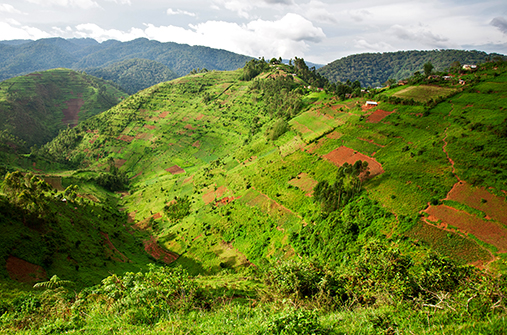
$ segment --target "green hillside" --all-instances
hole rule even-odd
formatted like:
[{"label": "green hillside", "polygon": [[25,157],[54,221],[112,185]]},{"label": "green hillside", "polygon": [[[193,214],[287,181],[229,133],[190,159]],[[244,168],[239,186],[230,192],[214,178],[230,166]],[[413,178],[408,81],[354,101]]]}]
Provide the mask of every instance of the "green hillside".
[{"label": "green hillside", "polygon": [[348,56],[334,61],[317,70],[319,73],[328,79],[333,82],[359,81],[363,87],[373,87],[382,86],[386,83],[388,79],[400,80],[410,77],[417,71],[424,73],[424,64],[428,62],[432,63],[436,71],[441,71],[449,69],[452,65],[474,64],[483,63],[496,57],[504,57],[506,56],[495,54],[488,54],[484,52],[459,50],[445,50],[417,51],[405,51],[378,53],[367,53]]},{"label": "green hillside", "polygon": [[[354,89],[353,97],[342,100],[337,92],[307,88],[309,83],[323,82],[297,58],[294,66],[251,60],[244,69],[227,72],[213,71],[191,75],[145,89],[108,110],[65,131],[41,149],[11,161],[5,168],[36,172],[61,190],[54,190],[32,176],[10,172],[3,182],[1,235],[13,237],[0,243],[5,265],[1,304],[0,329],[25,332],[158,333],[304,334],[453,333],[502,333],[506,329],[505,316],[507,229],[507,165],[507,116],[504,108],[507,97],[507,64],[498,60],[450,79],[413,77],[411,84],[369,93]],[[47,288],[39,291],[12,282],[22,276],[11,269],[16,262],[26,265],[24,281]],[[77,283],[79,288],[69,289],[52,274]],[[111,274],[100,282],[96,279],[107,270]],[[53,254],[54,263],[43,261]],[[377,105],[367,106],[365,101],[376,101]],[[147,258],[159,265],[149,267]]]},{"label": "green hillside", "polygon": [[80,122],[112,107],[128,95],[109,83],[94,77],[67,69],[54,69],[14,78],[0,82],[0,130],[4,139],[11,137],[17,138],[19,140],[7,141],[3,140],[3,144],[13,143],[13,147],[24,141],[28,148],[35,144],[40,146],[54,138],[59,131],[69,126],[74,127]]},{"label": "green hillside", "polygon": [[[33,72],[63,67],[85,72],[99,76],[106,80],[111,80],[133,93],[157,83],[189,74],[194,69],[223,70],[233,70],[243,67],[252,57],[236,54],[228,51],[199,46],[192,46],[170,42],[166,43],[141,38],[126,42],[111,40],[100,43],[92,39],[76,39],[48,38],[35,41],[20,41],[14,44],[7,41],[0,41],[0,80],[6,79],[27,74]],[[170,71],[176,74],[173,78]],[[160,71],[154,76],[150,75]]]},{"label": "green hillside", "polygon": [[87,69],[85,73],[116,83],[129,94],[133,94],[141,90],[159,83],[174,79],[178,76],[167,67],[157,62],[144,59],[129,59],[129,60],[118,62],[103,68]]}]

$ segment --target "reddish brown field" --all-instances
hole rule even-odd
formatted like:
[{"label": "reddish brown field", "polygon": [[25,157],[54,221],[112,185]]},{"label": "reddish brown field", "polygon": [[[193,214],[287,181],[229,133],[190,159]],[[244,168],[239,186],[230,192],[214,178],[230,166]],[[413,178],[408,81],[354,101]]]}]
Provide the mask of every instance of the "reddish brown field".
[{"label": "reddish brown field", "polygon": [[62,112],[64,116],[62,120],[63,123],[72,126],[70,127],[75,127],[78,123],[78,118],[79,120],[78,113],[79,113],[81,108],[84,104],[84,100],[82,99],[71,99],[65,102],[68,108],[63,109]]},{"label": "reddish brown field", "polygon": [[228,191],[226,187],[227,186],[221,186],[219,187],[215,190],[213,185],[212,188],[207,190],[203,190],[203,195],[202,197],[203,201],[206,205],[211,203],[217,199],[219,199]]},{"label": "reddish brown field", "polygon": [[119,262],[126,263],[124,262],[129,262],[129,259],[122,253],[116,248],[110,240],[108,234],[101,232],[99,233],[104,237],[104,241],[106,248],[106,256],[110,257],[113,260]]},{"label": "reddish brown field", "polygon": [[465,182],[455,184],[447,196],[447,199],[457,201],[484,212],[488,217],[498,221],[507,226],[507,202],[505,198],[492,194],[483,188],[475,187]]},{"label": "reddish brown field", "polygon": [[164,111],[160,113],[158,117],[160,118],[164,118],[168,116],[170,113],[169,111]]},{"label": "reddish brown field", "polygon": [[121,135],[116,139],[123,141],[124,141],[129,143],[133,141],[134,137],[132,136],[125,135]]},{"label": "reddish brown field", "polygon": [[175,165],[171,167],[166,169],[166,171],[174,175],[174,174],[178,174],[185,173],[185,170],[181,168],[177,165]]},{"label": "reddish brown field", "polygon": [[436,222],[436,221],[441,220],[444,225],[451,225],[458,228],[462,232],[466,234],[472,234],[479,239],[498,248],[499,252],[507,252],[507,230],[495,222],[483,220],[466,212],[462,211],[443,205],[438,206],[431,206],[424,211],[429,214],[428,220]]},{"label": "reddish brown field", "polygon": [[302,148],[302,150],[313,154],[314,153],[328,140],[325,137],[320,139],[316,142],[313,142],[309,144]]},{"label": "reddish brown field", "polygon": [[133,179],[141,175],[142,173],[142,171],[138,173],[134,176],[129,179]]},{"label": "reddish brown field", "polygon": [[133,223],[135,222],[135,218],[137,211],[133,211],[135,212],[131,212],[126,215],[128,216],[127,221],[129,223]]},{"label": "reddish brown field", "polygon": [[62,179],[61,177],[49,176],[43,176],[42,178],[49,184],[54,188],[59,191],[64,191],[64,189],[62,183]]},{"label": "reddish brown field", "polygon": [[153,130],[157,128],[156,126],[150,125],[145,124],[144,127],[148,129]]},{"label": "reddish brown field", "polygon": [[153,134],[145,133],[138,133],[135,137],[136,139],[147,140],[148,140],[153,137]]},{"label": "reddish brown field", "polygon": [[289,185],[290,184],[297,187],[302,190],[306,193],[306,196],[310,196],[310,198],[313,194],[313,191],[318,182],[310,177],[307,173],[300,173],[297,177],[289,181]]},{"label": "reddish brown field", "polygon": [[124,159],[115,159],[114,162],[116,167],[119,168],[120,168],[125,164],[126,160]]},{"label": "reddish brown field", "polygon": [[205,115],[201,113],[200,112],[196,118],[194,119],[197,120],[197,121],[203,119],[201,118],[205,117]]},{"label": "reddish brown field", "polygon": [[188,124],[183,127],[186,129],[193,130],[197,129],[195,128],[190,124]]},{"label": "reddish brown field", "polygon": [[335,165],[340,166],[346,162],[352,164],[359,160],[363,161],[367,161],[369,165],[370,176],[375,176],[383,173],[384,171],[380,163],[378,163],[375,159],[360,153],[349,148],[344,146],[342,146],[321,157],[323,157]]},{"label": "reddish brown field", "polygon": [[370,123],[377,123],[379,122],[386,117],[395,112],[390,112],[382,110],[379,109],[379,110],[374,111],[373,113],[369,115],[366,121]]},{"label": "reddish brown field", "polygon": [[148,240],[143,241],[145,249],[145,251],[158,260],[161,260],[167,264],[169,264],[173,262],[178,259],[179,255],[175,253],[168,251],[164,249],[158,245],[156,237],[152,237]]},{"label": "reddish brown field", "polygon": [[342,137],[343,135],[343,134],[337,131],[334,131],[326,135],[327,138],[332,139],[338,139]]},{"label": "reddish brown field", "polygon": [[21,282],[35,282],[47,279],[47,275],[45,270],[40,266],[26,261],[22,259],[18,258],[14,256],[10,256],[7,258],[6,267],[7,271],[11,279]]},{"label": "reddish brown field", "polygon": [[197,141],[193,143],[192,146],[198,148],[202,145],[199,143],[201,142]]}]

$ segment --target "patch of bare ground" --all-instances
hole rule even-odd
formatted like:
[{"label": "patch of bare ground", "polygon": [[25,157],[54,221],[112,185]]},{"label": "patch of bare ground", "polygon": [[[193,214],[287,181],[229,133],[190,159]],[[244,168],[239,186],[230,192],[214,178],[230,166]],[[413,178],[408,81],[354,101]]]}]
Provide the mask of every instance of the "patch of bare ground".
[{"label": "patch of bare ground", "polygon": [[133,141],[135,137],[127,135],[121,135],[116,139],[127,142],[129,143]]},{"label": "patch of bare ground", "polygon": [[67,125],[73,127],[77,126],[79,117],[78,116],[79,113],[81,108],[84,104],[84,100],[80,98],[78,99],[70,99],[64,103],[68,106],[62,110],[64,117],[62,118],[62,122]]},{"label": "patch of bare ground", "polygon": [[171,263],[178,259],[179,255],[173,252],[166,250],[160,246],[157,242],[157,238],[152,236],[149,240],[143,241],[144,246],[146,252],[156,259],[162,261],[167,264]]},{"label": "patch of bare ground", "polygon": [[463,211],[458,210],[454,208],[443,205],[436,206],[430,206],[424,211],[430,215],[424,220],[435,222],[441,221],[441,228],[446,228],[450,225],[457,228],[461,232],[465,234],[471,234],[480,240],[496,247],[499,252],[507,252],[507,229],[493,221],[487,221]]},{"label": "patch of bare ground", "polygon": [[371,177],[382,174],[384,171],[381,164],[376,161],[375,159],[360,153],[350,148],[342,146],[321,157],[324,158],[337,166],[342,166],[346,162],[352,164],[359,160],[368,162],[369,171]]},{"label": "patch of bare ground", "polygon": [[465,182],[457,182],[448,194],[446,199],[460,202],[466,205],[484,212],[488,218],[493,219],[507,226],[507,202],[505,197],[498,196],[491,193],[485,188],[473,186]]},{"label": "patch of bare ground", "polygon": [[124,263],[128,262],[132,262],[122,253],[116,248],[110,240],[108,234],[101,232],[100,233],[104,239],[106,256],[111,258],[111,259],[115,261]]},{"label": "patch of bare ground", "polygon": [[166,171],[174,175],[177,174],[185,173],[185,170],[178,166],[177,164],[166,169]]},{"label": "patch of bare ground", "polygon": [[129,179],[133,179],[141,175],[142,173],[142,171],[138,173]]},{"label": "patch of bare ground", "polygon": [[6,265],[6,269],[11,279],[19,282],[23,282],[28,283],[35,282],[47,279],[47,275],[45,270],[40,266],[26,261],[17,257],[10,255],[7,259]]},{"label": "patch of bare ground", "polygon": [[306,173],[300,173],[297,177],[289,181],[289,184],[294,186],[297,187],[305,192],[307,196],[311,197],[313,195],[313,191],[318,182],[312,178]]},{"label": "patch of bare ground", "polygon": [[157,127],[153,125],[149,125],[145,124],[144,127],[148,129],[153,130],[157,128]]},{"label": "patch of bare ground", "polygon": [[367,117],[366,122],[373,123],[378,123],[383,119],[394,112],[395,111],[390,112],[379,109],[375,111]]},{"label": "patch of bare ground", "polygon": [[332,139],[338,139],[342,137],[343,135],[343,134],[337,131],[334,131],[326,135],[327,138]]},{"label": "patch of bare ground", "polygon": [[42,178],[44,179],[46,183],[50,184],[52,187],[59,191],[64,191],[64,189],[62,183],[62,178],[59,176],[43,176]]}]

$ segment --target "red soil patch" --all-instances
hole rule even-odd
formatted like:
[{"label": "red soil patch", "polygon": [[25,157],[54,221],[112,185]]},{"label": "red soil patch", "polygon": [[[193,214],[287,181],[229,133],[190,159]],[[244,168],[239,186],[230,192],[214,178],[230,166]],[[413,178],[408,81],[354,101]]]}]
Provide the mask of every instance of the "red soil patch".
[{"label": "red soil patch", "polygon": [[336,165],[339,166],[343,165],[346,162],[352,164],[359,160],[368,162],[369,171],[371,176],[375,176],[383,173],[384,171],[380,163],[378,163],[375,159],[360,153],[349,148],[344,146],[338,148],[323,156],[321,156]]},{"label": "red soil patch", "polygon": [[124,159],[115,159],[114,162],[116,167],[119,168],[120,168],[125,164],[126,160]]},{"label": "red soil patch", "polygon": [[135,218],[136,214],[137,211],[133,211],[135,212],[131,212],[127,214],[128,217],[127,222],[129,223],[133,223],[135,222]]},{"label": "red soil patch", "polygon": [[457,201],[484,212],[488,217],[498,221],[507,226],[507,202],[505,198],[490,193],[484,188],[475,187],[465,182],[460,183],[456,183],[448,194],[446,199]]},{"label": "red soil patch", "polygon": [[124,141],[129,143],[133,141],[134,137],[132,136],[125,135],[121,135],[116,139]]},{"label": "red soil patch", "polygon": [[155,237],[152,237],[148,240],[143,241],[145,247],[145,251],[148,253],[153,257],[158,260],[161,260],[167,264],[169,264],[173,262],[178,259],[179,255],[175,253],[166,250],[159,246]]},{"label": "red soil patch", "polygon": [[215,190],[213,189],[208,192],[203,194],[202,199],[203,197],[203,201],[206,205],[209,204],[217,199],[221,198],[227,192],[227,188],[224,186],[220,186]]},{"label": "red soil patch", "polygon": [[183,127],[186,129],[193,130],[197,129],[192,126],[193,125],[188,124]]},{"label": "red soil patch", "polygon": [[7,258],[6,267],[7,271],[11,279],[15,280],[19,282],[24,282],[28,283],[31,282],[35,282],[47,279],[47,275],[45,270],[40,266],[26,261],[11,255]]},{"label": "red soil patch", "polygon": [[77,126],[78,122],[78,112],[79,114],[81,108],[84,104],[84,100],[82,99],[71,99],[65,102],[68,108],[63,109],[62,112],[64,115],[63,119],[62,117],[62,122],[73,127]]},{"label": "red soil patch", "polygon": [[150,125],[145,124],[144,127],[148,129],[152,130],[156,129],[156,126]]},{"label": "red soil patch", "polygon": [[332,132],[326,135],[327,138],[332,139],[338,139],[342,137],[343,135],[342,133],[335,131]]},{"label": "red soil patch", "polygon": [[161,112],[159,115],[159,118],[163,118],[167,117],[170,113],[169,111],[163,111],[165,112]]},{"label": "red soil patch", "polygon": [[395,112],[390,112],[378,109],[368,116],[367,120],[366,121],[370,123],[377,123],[379,122],[386,117]]},{"label": "red soil patch", "polygon": [[100,233],[103,237],[104,238],[105,246],[107,246],[106,251],[106,255],[115,261],[125,263],[130,261],[127,257],[116,248],[110,240],[108,234],[101,232]]},{"label": "red soil patch", "polygon": [[446,229],[448,224],[456,227],[462,232],[466,234],[472,234],[479,239],[498,248],[498,252],[507,252],[507,229],[494,222],[483,220],[466,212],[462,211],[443,205],[431,206],[424,211],[430,215],[426,220],[435,221],[441,220]]},{"label": "red soil patch", "polygon": [[144,133],[139,133],[134,137],[137,139],[145,140],[149,140],[153,135],[154,134]]},{"label": "red soil patch", "polygon": [[306,196],[311,196],[313,195],[313,191],[318,182],[310,177],[307,173],[300,173],[297,178],[295,178],[289,181],[289,185],[290,184],[297,187],[302,190],[306,193]]},{"label": "red soil patch", "polygon": [[174,175],[177,174],[185,173],[185,170],[181,168],[177,165],[175,165],[171,167],[166,169],[166,171]]},{"label": "red soil patch", "polygon": [[205,117],[205,115],[201,113],[199,114],[198,115],[195,119],[196,120],[198,120],[196,121],[203,119],[201,118]]},{"label": "red soil patch", "polygon": [[192,146],[198,148],[202,145],[199,143],[201,142],[197,141],[193,143]]},{"label": "red soil patch", "polygon": [[193,182],[193,175],[187,178],[183,181],[183,185],[185,185],[189,183]]},{"label": "red soil patch", "polygon": [[296,121],[293,121],[294,125],[294,127],[298,130],[303,134],[308,133],[312,133],[313,131],[304,125]]},{"label": "red soil patch", "polygon": [[54,188],[59,191],[64,191],[64,189],[62,183],[62,179],[61,177],[49,176],[45,176],[41,177],[45,180],[45,182],[49,184]]},{"label": "red soil patch", "polygon": [[314,153],[328,140],[326,138],[322,138],[316,142],[311,143],[307,145],[308,146],[302,148],[302,150],[313,154]]}]

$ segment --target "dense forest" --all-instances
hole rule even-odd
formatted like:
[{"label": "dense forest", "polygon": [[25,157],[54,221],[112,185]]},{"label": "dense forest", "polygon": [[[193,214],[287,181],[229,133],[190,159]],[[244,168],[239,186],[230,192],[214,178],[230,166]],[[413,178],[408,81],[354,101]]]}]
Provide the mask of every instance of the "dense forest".
[{"label": "dense forest", "polygon": [[145,59],[131,59],[119,62],[118,62],[102,68],[95,68],[87,69],[86,73],[115,83],[121,87],[126,93],[133,94],[145,88],[152,86],[161,82],[168,81],[174,79],[178,76],[166,66],[157,62]]},{"label": "dense forest", "polygon": [[[98,74],[98,68],[108,67],[103,74],[109,77],[121,79],[125,63],[120,62],[135,58],[155,61],[167,67],[178,76],[184,76],[194,69],[223,70],[234,70],[242,67],[252,57],[236,54],[232,52],[200,46],[192,46],[170,42],[164,43],[143,38],[125,42],[111,40],[100,43],[92,39],[75,39],[50,38],[34,41],[0,41],[0,81],[33,72],[62,67],[77,70],[84,70],[93,69],[92,71]],[[146,82],[145,75],[139,74],[130,80],[140,79],[138,83],[132,83],[129,90],[135,87],[147,88],[153,82]],[[161,79],[167,78],[168,71],[164,70],[165,74]]]},{"label": "dense forest", "polygon": [[488,54],[484,52],[477,51],[453,50],[433,50],[431,51],[405,51],[378,53],[366,53],[348,56],[334,61],[317,70],[319,73],[333,82],[359,81],[362,87],[375,87],[382,86],[390,79],[399,80],[411,77],[416,71],[423,72],[425,63],[430,62],[434,65],[435,71],[443,71],[450,68],[453,64],[457,66],[467,64],[478,64],[497,57],[506,57],[498,54]]}]

